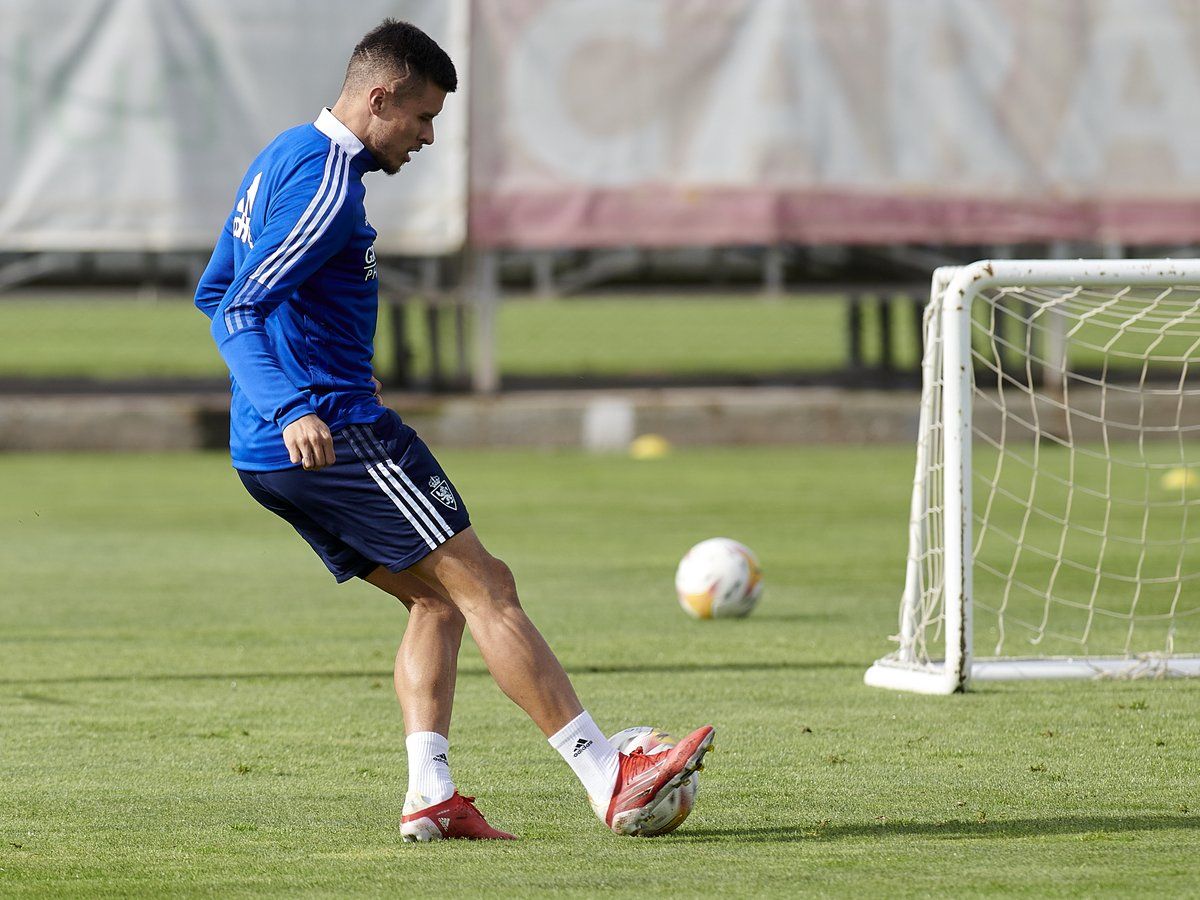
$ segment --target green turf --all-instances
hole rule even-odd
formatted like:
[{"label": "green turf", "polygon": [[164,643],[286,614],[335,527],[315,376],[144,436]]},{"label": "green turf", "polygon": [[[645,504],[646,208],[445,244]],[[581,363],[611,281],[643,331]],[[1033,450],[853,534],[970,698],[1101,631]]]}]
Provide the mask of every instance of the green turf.
[{"label": "green turf", "polygon": [[[654,463],[564,454],[444,452],[488,546],[514,567],[527,609],[560,655],[595,718],[608,730],[645,722],[678,731],[710,719],[719,730],[694,813],[675,836],[650,840],[615,838],[597,824],[565,765],[487,677],[474,646],[464,648],[452,747],[455,774],[494,822],[523,836],[515,845],[402,846],[396,828],[405,785],[402,732],[388,673],[405,614],[364,584],[336,587],[300,540],[246,497],[221,456],[0,456],[0,896],[847,896],[1180,896],[1194,893],[1200,819],[1196,719],[1200,685],[1184,682],[1035,684],[989,688],[965,697],[930,698],[866,689],[861,674],[894,629],[904,550],[911,448],[691,450]],[[759,550],[768,585],[759,610],[745,621],[696,622],[682,616],[671,593],[672,566],[690,543],[718,533],[740,538]]]},{"label": "green turf", "polygon": [[1082,442],[1070,450],[1049,440],[1040,445],[1014,441],[1001,456],[979,441],[973,453],[975,506],[981,520],[975,531],[975,636],[980,655],[1076,655],[1086,651],[1099,655],[1123,655],[1131,652],[1200,646],[1200,607],[1190,589],[1191,558],[1200,539],[1195,492],[1163,484],[1164,473],[1181,464],[1179,441],[1113,442],[1110,447]]},{"label": "green turf", "polygon": [[104,379],[150,376],[221,376],[225,370],[200,313],[181,296],[160,301],[105,298],[10,300],[0,303],[0,334],[6,335],[6,351],[0,355],[0,375],[12,377],[88,377]]},{"label": "green turf", "polygon": [[[841,298],[797,297],[774,300],[751,296],[714,298],[650,297],[593,297],[558,302],[517,297],[506,298],[498,316],[497,343],[501,374],[512,376],[640,375],[644,376],[757,374],[841,369],[847,362],[846,309]],[[6,336],[5,352],[0,355],[0,377],[72,376],[105,379],[151,376],[220,377],[226,373],[203,319],[187,298],[178,295],[155,301],[120,297],[57,299],[47,298],[0,302],[0,333]],[[421,376],[429,371],[429,329],[423,312],[411,306],[407,317],[415,372]],[[392,371],[394,355],[389,308],[382,308],[376,344],[377,367],[385,377]],[[896,322],[893,342],[898,366],[916,366],[911,317],[900,316]],[[453,371],[455,355],[448,317],[442,326],[440,344],[447,371]],[[869,363],[877,353],[877,320],[868,314],[864,341]]]},{"label": "green turf", "polygon": [[513,299],[502,308],[499,324],[499,345],[503,373],[534,375],[646,375],[727,374],[836,369],[846,364],[845,305],[839,297],[810,297],[770,300],[755,297],[725,298],[598,298],[553,302]]}]

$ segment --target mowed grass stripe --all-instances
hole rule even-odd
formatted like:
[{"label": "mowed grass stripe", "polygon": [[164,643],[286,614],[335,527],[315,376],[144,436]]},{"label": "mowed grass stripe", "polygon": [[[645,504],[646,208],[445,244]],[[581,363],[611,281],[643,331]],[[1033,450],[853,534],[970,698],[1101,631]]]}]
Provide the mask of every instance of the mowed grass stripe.
[{"label": "mowed grass stripe", "polygon": [[[602,296],[552,301],[509,295],[498,310],[497,349],[501,373],[516,376],[640,375],[645,376],[754,374],[837,369],[847,364],[846,309],[844,299],[836,296],[797,296],[771,300],[756,296],[695,297],[679,296],[616,297]],[[0,363],[0,377],[84,377],[106,379],[150,377],[225,377],[226,371],[209,335],[207,322],[183,293],[149,301],[110,295],[99,297],[78,296],[10,299],[0,303],[0,333],[8,338]],[[412,304],[406,321],[416,373],[429,371],[430,335],[424,311]],[[376,337],[376,367],[383,376],[390,375],[394,358],[390,307],[383,306]],[[916,344],[911,317],[899,316],[894,324],[896,365],[915,368]],[[875,356],[878,324],[870,313],[865,318],[864,346]],[[448,321],[441,336],[443,360],[456,358]]]}]

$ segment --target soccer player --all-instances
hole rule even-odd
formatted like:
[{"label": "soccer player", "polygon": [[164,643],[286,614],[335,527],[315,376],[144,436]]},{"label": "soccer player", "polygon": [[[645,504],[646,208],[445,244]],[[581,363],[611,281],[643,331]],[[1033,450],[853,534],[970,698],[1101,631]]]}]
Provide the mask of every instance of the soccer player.
[{"label": "soccer player", "polygon": [[434,120],[457,85],[455,66],[435,41],[409,23],[388,19],[365,36],[352,52],[340,96],[312,122],[279,134],[250,164],[195,296],[196,306],[212,319],[211,333],[231,373],[230,445],[233,465],[252,498],[290,523],[318,554],[339,583],[358,577],[399,599],[410,615],[396,658],[394,680],[405,723],[410,778],[400,830],[404,841],[514,837],[491,827],[450,778],[448,737],[460,644],[465,626],[469,628],[493,677],[504,692],[529,715],[580,779],[599,818],[616,833],[637,834],[658,801],[697,771],[714,738],[712,726],[700,727],[664,755],[619,754],[581,705],[566,673],[520,605],[511,570],[486,551],[471,525],[464,500],[422,440],[392,411],[382,406],[371,365],[378,301],[373,229],[364,214],[364,174],[378,170],[394,175],[415,153],[434,142]]}]

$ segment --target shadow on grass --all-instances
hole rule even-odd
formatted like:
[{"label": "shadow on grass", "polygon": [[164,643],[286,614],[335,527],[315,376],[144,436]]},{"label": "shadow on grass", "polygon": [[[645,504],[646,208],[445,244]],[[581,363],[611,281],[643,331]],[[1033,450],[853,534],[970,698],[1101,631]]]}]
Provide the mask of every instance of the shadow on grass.
[{"label": "shadow on grass", "polygon": [[[848,620],[850,616],[835,613],[780,610],[766,612],[762,611],[756,612],[753,616],[739,620],[750,624],[741,627],[751,627],[754,623],[771,622],[803,622],[825,624]],[[734,624],[729,627],[740,627]],[[706,624],[698,624],[703,628]]]},{"label": "shadow on grass", "polygon": [[840,825],[823,825],[706,829],[683,829],[674,836],[676,840],[697,843],[735,841],[745,843],[829,842],[846,839],[903,837],[992,838],[1008,839],[1025,837],[1034,838],[1049,835],[1079,835],[1083,839],[1101,841],[1132,832],[1177,829],[1200,830],[1200,815],[1172,815],[1094,816],[984,821],[966,820],[883,822]]},{"label": "shadow on grass", "polygon": [[633,664],[565,665],[569,674],[578,673],[629,674],[695,672],[805,671],[865,668],[858,662],[834,661],[815,661],[805,662],[795,661],[779,662],[765,661],[709,662],[673,662]]},{"label": "shadow on grass", "polygon": [[[36,678],[0,678],[0,685],[34,685],[133,682],[292,680],[305,679],[391,679],[393,674],[390,670],[371,670],[190,673],[90,674]],[[569,674],[633,674],[728,671],[732,672],[833,670],[863,668],[859,662],[762,662],[696,663],[664,662],[647,664],[566,665]],[[459,677],[491,677],[486,669],[478,667],[464,667],[459,670]]]}]

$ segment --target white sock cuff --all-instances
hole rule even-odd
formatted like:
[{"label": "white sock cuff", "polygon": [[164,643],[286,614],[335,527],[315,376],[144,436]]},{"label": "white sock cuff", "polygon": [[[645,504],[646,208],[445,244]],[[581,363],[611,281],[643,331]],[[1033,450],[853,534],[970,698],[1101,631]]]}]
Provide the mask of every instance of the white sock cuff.
[{"label": "white sock cuff", "polygon": [[449,748],[448,737],[435,732],[415,732],[406,736],[405,741],[406,749],[410,756],[426,755],[430,758],[439,753],[448,754]]},{"label": "white sock cuff", "polygon": [[448,765],[448,737],[434,732],[416,732],[405,737],[409,767],[409,788],[405,803],[406,814],[449,799],[453,795],[455,788]]},{"label": "white sock cuff", "polygon": [[612,793],[619,766],[618,753],[585,710],[547,740],[557,750],[579,778],[593,803],[607,803]]},{"label": "white sock cuff", "polygon": [[549,737],[548,741],[555,749],[559,749],[566,741],[580,732],[588,729],[588,724],[593,728],[598,728],[592,720],[588,712],[584,710],[553,735]]}]

